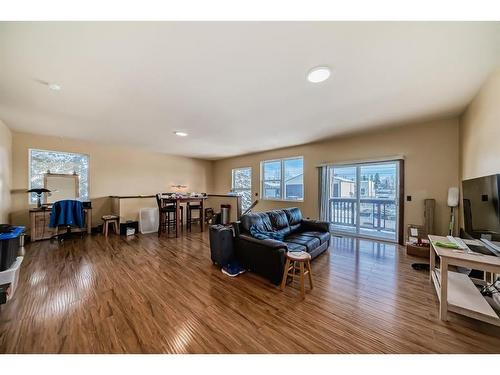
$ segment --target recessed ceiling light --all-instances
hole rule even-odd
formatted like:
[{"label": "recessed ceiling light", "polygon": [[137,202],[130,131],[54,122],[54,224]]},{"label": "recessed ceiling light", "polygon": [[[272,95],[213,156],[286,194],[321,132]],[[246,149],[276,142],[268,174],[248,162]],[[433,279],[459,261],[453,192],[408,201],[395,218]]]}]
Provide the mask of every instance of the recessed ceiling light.
[{"label": "recessed ceiling light", "polygon": [[181,131],[174,131],[174,134],[181,137],[185,137],[188,136],[188,133]]},{"label": "recessed ceiling light", "polygon": [[61,90],[61,86],[55,83],[49,83],[48,85],[49,89],[56,91],[57,91]]},{"label": "recessed ceiling light", "polygon": [[318,66],[320,67],[315,67],[310,70],[307,75],[307,79],[308,81],[313,83],[317,83],[325,81],[330,77],[331,73],[331,72],[330,68],[323,66]]}]

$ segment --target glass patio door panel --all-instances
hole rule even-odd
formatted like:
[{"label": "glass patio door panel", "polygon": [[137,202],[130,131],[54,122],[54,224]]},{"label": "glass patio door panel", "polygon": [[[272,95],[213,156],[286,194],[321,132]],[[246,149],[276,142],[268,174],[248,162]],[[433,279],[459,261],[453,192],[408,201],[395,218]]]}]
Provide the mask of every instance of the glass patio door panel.
[{"label": "glass patio door panel", "polygon": [[336,167],[330,169],[330,205],[329,209],[330,221],[333,225],[333,229],[342,232],[356,233],[358,220],[357,183],[357,172],[356,167],[349,166],[347,167]]},{"label": "glass patio door panel", "polygon": [[372,236],[389,240],[396,240],[397,226],[397,209],[396,205],[397,201],[397,182],[398,178],[397,165],[394,161],[389,163],[376,163],[359,166],[360,174],[360,212],[359,233],[368,236]]},{"label": "glass patio door panel", "polygon": [[397,162],[383,162],[379,163],[360,164],[347,166],[332,167],[329,169],[330,195],[329,219],[332,224],[334,232],[356,234],[367,237],[396,241],[398,229],[398,188],[399,174]]}]

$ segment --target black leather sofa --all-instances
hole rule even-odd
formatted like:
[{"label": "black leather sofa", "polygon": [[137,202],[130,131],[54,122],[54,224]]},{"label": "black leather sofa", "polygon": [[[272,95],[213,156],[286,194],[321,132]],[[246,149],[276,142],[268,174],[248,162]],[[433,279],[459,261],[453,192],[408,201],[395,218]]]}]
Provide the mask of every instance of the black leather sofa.
[{"label": "black leather sofa", "polygon": [[[239,222],[234,223],[235,239],[235,251],[238,261],[247,269],[267,278],[273,283],[277,285],[281,282],[285,261],[285,254],[287,250],[300,250],[308,252],[313,259],[328,249],[330,242],[329,222],[303,219],[299,208],[289,208],[287,209],[253,213],[243,215]],[[269,239],[260,240],[251,236],[249,228],[253,225],[259,226],[262,230],[279,232],[285,235],[284,241]]]}]

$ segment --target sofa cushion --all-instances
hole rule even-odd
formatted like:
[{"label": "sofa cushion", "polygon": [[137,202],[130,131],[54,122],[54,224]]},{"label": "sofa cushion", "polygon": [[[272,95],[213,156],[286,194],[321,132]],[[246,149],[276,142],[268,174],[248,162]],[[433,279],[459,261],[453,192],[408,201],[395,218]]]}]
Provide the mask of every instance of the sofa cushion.
[{"label": "sofa cushion", "polygon": [[291,208],[283,209],[287,217],[289,223],[290,229],[290,233],[294,233],[299,231],[301,227],[302,220],[302,216],[301,212],[299,208],[293,207],[295,208]]},{"label": "sofa cushion", "polygon": [[286,215],[290,226],[294,225],[301,224],[302,220],[302,215],[300,209],[296,207],[292,207],[294,208],[289,208],[283,209]]},{"label": "sofa cushion", "polygon": [[267,231],[272,231],[273,229],[269,216],[264,212],[259,212],[255,213],[250,213],[242,216],[240,220],[241,228],[245,233],[250,233],[250,228],[253,224],[260,229],[258,230]]},{"label": "sofa cushion", "polygon": [[289,242],[285,242],[285,243],[287,246],[288,251],[307,251],[307,250],[306,246],[301,245],[297,243]]},{"label": "sofa cushion", "polygon": [[308,253],[311,255],[311,259],[315,259],[318,256],[324,252],[328,249],[328,245],[329,244],[325,243],[317,247]]},{"label": "sofa cushion", "polygon": [[285,236],[289,234],[290,232],[290,228],[288,222],[287,216],[283,210],[272,210],[274,211],[269,211],[268,213],[273,230]]},{"label": "sofa cushion", "polygon": [[283,229],[289,226],[287,216],[283,210],[274,210],[268,212],[269,217],[272,225],[275,230],[278,230]]},{"label": "sofa cushion", "polygon": [[302,232],[300,235],[313,237],[319,239],[321,244],[325,243],[325,242],[329,241],[330,237],[330,233],[326,232],[312,231],[304,231],[306,232]]},{"label": "sofa cushion", "polygon": [[300,231],[301,227],[301,224],[295,224],[297,225],[292,225],[289,227],[290,229],[288,234],[296,233]]},{"label": "sofa cushion", "polygon": [[319,239],[311,236],[304,236],[301,234],[291,234],[285,238],[285,242],[288,243],[294,243],[305,246],[307,248],[307,252],[309,252],[313,250],[321,244]]}]

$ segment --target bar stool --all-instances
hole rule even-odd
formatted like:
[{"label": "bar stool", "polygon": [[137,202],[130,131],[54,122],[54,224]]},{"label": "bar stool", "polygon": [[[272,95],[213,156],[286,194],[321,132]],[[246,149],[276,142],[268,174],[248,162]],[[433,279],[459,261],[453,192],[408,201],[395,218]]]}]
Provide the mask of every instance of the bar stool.
[{"label": "bar stool", "polygon": [[[158,236],[160,236],[162,232],[166,231],[168,235],[171,228],[176,228],[176,217],[177,213],[176,206],[177,203],[164,198],[161,198],[160,194],[156,194],[156,198],[159,212],[159,217]],[[180,209],[180,213],[181,225],[183,221],[183,207],[181,204]]]},{"label": "bar stool", "polygon": [[[200,225],[202,225],[201,220],[202,214],[201,209],[201,205],[199,204],[193,204],[189,202],[188,201],[186,205],[187,211],[187,219],[186,224],[187,230],[191,231],[191,227],[192,223],[198,223],[199,221]],[[198,217],[192,218],[192,212],[194,211],[198,211]]]},{"label": "bar stool", "polygon": [[118,226],[119,220],[119,216],[115,215],[104,215],[103,217],[102,215],[103,225],[103,233],[107,238],[109,230],[109,225],[113,223],[113,227],[115,234],[119,234]]},{"label": "bar stool", "polygon": [[[176,203],[172,203],[165,206],[165,208],[164,213],[166,217],[165,218],[164,225],[166,228],[168,235],[170,232],[171,227],[175,232],[176,230],[176,220],[177,216]],[[182,227],[184,219],[183,211],[183,207],[184,206],[180,205],[180,222],[181,224],[180,227],[182,231]]]},{"label": "bar stool", "polygon": [[299,271],[300,283],[301,297],[305,299],[305,275],[308,275],[310,288],[312,291],[313,287],[313,284],[311,267],[310,263],[311,257],[307,252],[302,251],[300,252],[286,252],[286,261],[284,269],[283,277],[280,289],[284,290],[289,276],[292,277],[292,283],[295,281],[296,271]]}]

